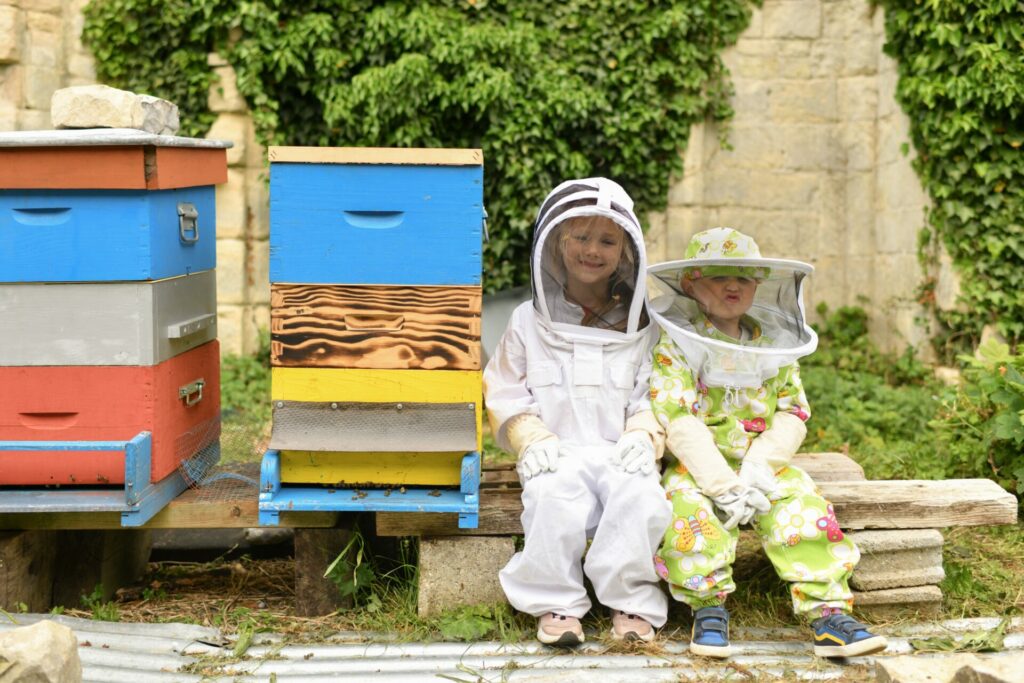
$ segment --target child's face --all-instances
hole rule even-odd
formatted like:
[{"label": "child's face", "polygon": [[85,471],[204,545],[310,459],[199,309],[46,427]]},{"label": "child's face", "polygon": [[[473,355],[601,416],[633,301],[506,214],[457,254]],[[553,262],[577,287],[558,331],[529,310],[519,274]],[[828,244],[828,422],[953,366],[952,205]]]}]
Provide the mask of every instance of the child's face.
[{"label": "child's face", "polygon": [[562,242],[562,258],[570,280],[589,285],[607,282],[618,266],[622,253],[624,242],[624,230],[609,219],[596,219],[584,223],[572,222],[567,225],[565,235]]},{"label": "child's face", "polygon": [[732,276],[712,276],[684,282],[684,290],[699,303],[701,308],[715,326],[721,329],[734,327],[751,307],[758,284],[753,278]]}]

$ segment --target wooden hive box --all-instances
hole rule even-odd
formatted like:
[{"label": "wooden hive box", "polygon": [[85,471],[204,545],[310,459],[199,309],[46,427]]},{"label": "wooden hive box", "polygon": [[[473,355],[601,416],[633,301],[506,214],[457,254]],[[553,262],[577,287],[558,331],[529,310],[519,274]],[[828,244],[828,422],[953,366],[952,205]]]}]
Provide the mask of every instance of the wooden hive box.
[{"label": "wooden hive box", "polygon": [[[180,463],[219,438],[219,344],[214,340],[153,366],[33,366],[0,367],[0,430],[3,441],[97,441],[128,440],[145,430],[153,433],[151,479],[155,483],[174,471]],[[123,483],[125,470],[122,452],[73,452],[56,449],[36,452],[0,451],[0,485],[102,485]]]},{"label": "wooden hive box", "polygon": [[281,482],[341,486],[460,485],[462,456],[481,447],[480,317],[481,313],[482,157],[480,150],[303,148],[271,148],[271,353],[274,412],[271,448],[281,451]]},{"label": "wooden hive box", "polygon": [[208,271],[151,282],[86,283],[34,283],[0,284],[0,330],[18,330],[17,334],[0,334],[0,366],[155,365],[216,338],[216,271]]},{"label": "wooden hive box", "polygon": [[114,129],[95,131],[49,131],[0,134],[0,282],[146,281],[209,270],[215,267],[215,184],[226,181],[226,148],[229,143],[148,134]]}]

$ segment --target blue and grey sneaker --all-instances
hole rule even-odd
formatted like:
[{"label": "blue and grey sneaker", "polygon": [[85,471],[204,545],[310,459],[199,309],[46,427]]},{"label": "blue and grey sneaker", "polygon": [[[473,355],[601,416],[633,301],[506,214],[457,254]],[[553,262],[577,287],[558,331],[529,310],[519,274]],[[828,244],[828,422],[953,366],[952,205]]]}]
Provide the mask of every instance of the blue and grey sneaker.
[{"label": "blue and grey sneaker", "polygon": [[812,623],[814,634],[814,654],[823,657],[848,657],[868,654],[884,650],[887,646],[886,637],[872,634],[866,626],[847,614],[837,613],[815,619]]},{"label": "blue and grey sneaker", "polygon": [[731,655],[731,648],[729,642],[729,613],[723,606],[702,608],[695,611],[690,643],[689,652],[695,655],[718,658],[725,658]]}]

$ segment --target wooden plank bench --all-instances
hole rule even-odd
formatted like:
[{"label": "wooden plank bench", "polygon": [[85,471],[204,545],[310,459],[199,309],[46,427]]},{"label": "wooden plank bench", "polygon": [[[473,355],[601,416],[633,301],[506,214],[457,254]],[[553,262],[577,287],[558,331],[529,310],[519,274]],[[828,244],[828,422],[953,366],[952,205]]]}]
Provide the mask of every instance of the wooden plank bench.
[{"label": "wooden plank bench", "polygon": [[[842,453],[799,454],[793,462],[809,473],[834,508],[841,527],[853,536],[863,556],[851,582],[858,608],[873,611],[907,607],[923,612],[934,612],[941,606],[941,592],[937,585],[943,578],[941,528],[956,526],[1013,524],[1017,519],[1017,498],[987,479],[879,481],[865,479],[862,467]],[[479,528],[458,530],[454,515],[377,514],[377,533],[382,536],[419,536],[421,540],[420,567],[420,612],[430,614],[443,608],[465,603],[467,577],[479,583],[482,571],[494,572],[495,600],[504,599],[496,580],[497,571],[512,553],[511,537],[522,534],[520,487],[512,464],[485,466],[482,476]],[[473,539],[477,546],[472,553],[456,551],[460,539]],[[481,568],[482,553],[496,554],[485,571]],[[480,545],[487,537],[493,539],[487,549]],[[460,558],[473,566],[459,566]],[[472,598],[477,600],[480,591],[473,591]]]}]

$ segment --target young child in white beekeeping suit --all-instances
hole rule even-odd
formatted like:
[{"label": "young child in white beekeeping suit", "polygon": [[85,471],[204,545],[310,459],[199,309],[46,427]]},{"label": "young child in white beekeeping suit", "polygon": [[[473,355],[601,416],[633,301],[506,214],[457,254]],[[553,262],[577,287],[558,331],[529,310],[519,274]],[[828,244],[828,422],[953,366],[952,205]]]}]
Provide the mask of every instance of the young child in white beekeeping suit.
[{"label": "young child in white beekeeping suit", "polygon": [[694,235],[682,260],[652,266],[652,315],[664,329],[654,352],[650,394],[655,413],[667,431],[668,458],[662,484],[673,506],[673,519],[657,557],[658,573],[668,582],[672,596],[695,610],[690,649],[695,655],[729,657],[727,596],[735,590],[732,574],[739,524],[751,522],[780,578],[790,583],[794,611],[811,621],[815,655],[830,657],[862,655],[884,649],[887,641],[850,616],[853,602],[848,580],[860,556],[856,547],[840,530],[832,508],[806,473],[789,463],[804,439],[810,410],[800,378],[797,359],[814,351],[818,338],[805,321],[801,285],[813,267],[796,261],[763,259],[753,239],[731,228],[715,228]]},{"label": "young child in white beekeeping suit", "polygon": [[537,215],[531,259],[533,299],[518,306],[483,376],[486,408],[498,444],[518,455],[517,469],[522,485],[524,548],[511,559],[498,578],[514,608],[539,618],[537,636],[542,643],[573,647],[585,639],[579,620],[592,607],[583,580],[588,576],[598,600],[612,611],[612,638],[650,641],[667,617],[667,601],[652,561],[670,520],[670,507],[659,484],[659,462],[664,436],[651,410],[648,394],[652,347],[658,335],[646,312],[645,257],[642,234],[629,196],[618,184],[601,177],[564,182],[549,194]]}]

